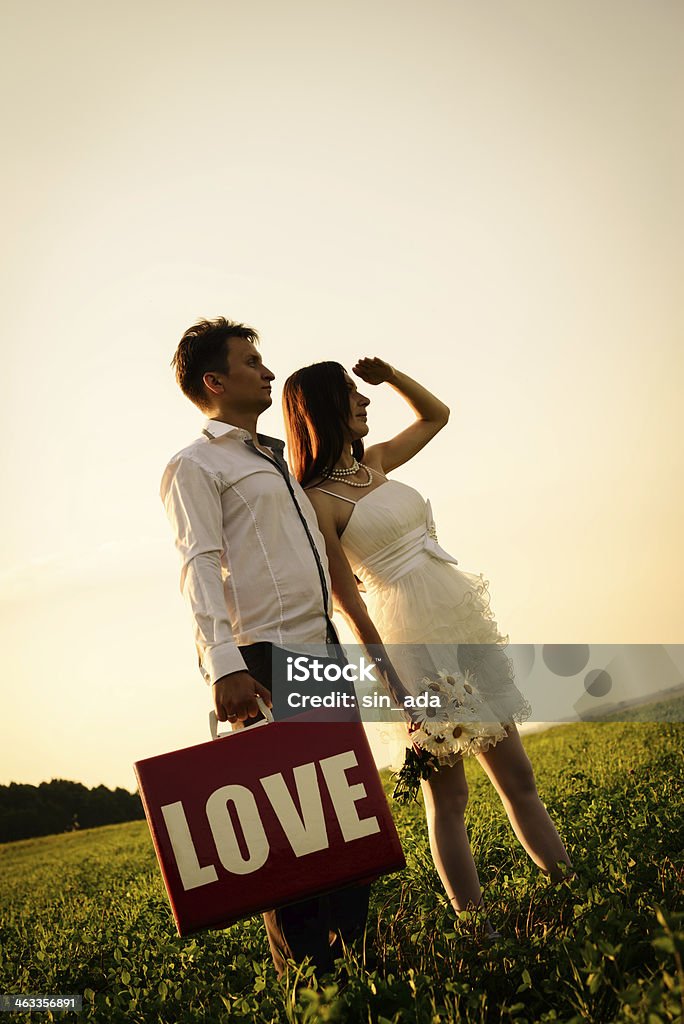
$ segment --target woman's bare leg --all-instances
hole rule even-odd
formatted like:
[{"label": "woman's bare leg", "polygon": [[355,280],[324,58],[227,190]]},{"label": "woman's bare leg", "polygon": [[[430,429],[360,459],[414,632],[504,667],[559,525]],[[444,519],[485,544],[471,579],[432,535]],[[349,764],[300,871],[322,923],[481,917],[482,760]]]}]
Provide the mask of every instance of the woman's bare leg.
[{"label": "woman's bare leg", "polygon": [[[572,868],[571,861],[554,825],[538,794],[533,769],[514,723],[507,728],[508,736],[480,755],[478,759],[498,792],[516,835],[531,859],[555,882],[568,877],[568,869]],[[559,863],[567,865],[567,869],[557,867]]]},{"label": "woman's bare leg", "polygon": [[[464,814],[468,797],[468,790],[462,760],[452,767],[441,768],[422,783],[431,853],[437,870],[450,902],[456,911],[472,910],[482,906],[482,893],[477,870],[469,843],[464,821]],[[487,932],[493,931],[488,924]]]}]

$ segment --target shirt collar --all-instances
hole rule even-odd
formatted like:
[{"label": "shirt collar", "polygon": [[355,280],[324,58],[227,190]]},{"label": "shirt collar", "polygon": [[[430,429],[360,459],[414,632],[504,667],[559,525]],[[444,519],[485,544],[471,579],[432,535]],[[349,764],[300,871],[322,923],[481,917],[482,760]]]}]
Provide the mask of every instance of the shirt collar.
[{"label": "shirt collar", "polygon": [[[245,442],[252,440],[251,435],[247,430],[222,421],[211,419],[206,419],[203,426],[202,433],[210,440],[214,440],[228,436],[235,436],[236,438]],[[259,443],[272,448],[282,454],[285,446],[284,442],[280,439],[257,433],[257,438]]]}]

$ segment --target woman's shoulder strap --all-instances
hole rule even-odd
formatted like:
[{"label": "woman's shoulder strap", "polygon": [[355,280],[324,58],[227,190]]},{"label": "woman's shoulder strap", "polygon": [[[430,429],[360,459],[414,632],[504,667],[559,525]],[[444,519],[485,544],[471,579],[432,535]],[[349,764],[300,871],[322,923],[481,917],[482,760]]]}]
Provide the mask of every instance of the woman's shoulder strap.
[{"label": "woman's shoulder strap", "polygon": [[352,499],[348,498],[344,496],[317,486],[310,489],[317,490],[332,496],[348,502],[355,505],[357,503]]}]

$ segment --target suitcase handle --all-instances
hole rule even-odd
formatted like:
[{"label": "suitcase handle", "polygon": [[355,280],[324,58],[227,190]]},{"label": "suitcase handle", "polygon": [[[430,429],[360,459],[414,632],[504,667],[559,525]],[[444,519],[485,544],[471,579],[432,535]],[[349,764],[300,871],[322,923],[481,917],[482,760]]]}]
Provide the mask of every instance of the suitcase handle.
[{"label": "suitcase handle", "polygon": [[[219,736],[218,731],[218,721],[215,710],[209,711],[209,727],[212,740],[227,737],[241,731],[244,726],[240,722],[240,727],[236,729],[232,727],[231,732],[224,733]],[[264,717],[264,721],[256,722],[251,728],[269,724],[274,722],[273,715],[271,709],[267,706],[259,695],[255,695],[255,699],[260,712]]]}]

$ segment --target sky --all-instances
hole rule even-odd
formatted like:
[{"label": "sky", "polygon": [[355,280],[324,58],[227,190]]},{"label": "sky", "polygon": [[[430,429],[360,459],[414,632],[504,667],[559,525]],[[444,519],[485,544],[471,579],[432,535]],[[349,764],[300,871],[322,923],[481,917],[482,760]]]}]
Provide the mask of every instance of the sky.
[{"label": "sky", "polygon": [[[202,417],[177,389],[169,363],[182,332],[199,317],[229,316],[259,329],[265,362],[276,372],[275,402],[259,423],[263,432],[283,435],[279,388],[292,369],[330,357],[350,366],[363,355],[380,355],[433,390],[453,411],[447,428],[397,476],[430,497],[441,542],[467,570],[486,574],[498,623],[514,643],[673,644],[684,642],[681,520],[684,455],[681,426],[684,145],[681,130],[683,8],[672,0],[458,2],[219,2],[21,3],[3,6],[4,254],[0,284],[3,318],[2,483],[5,501],[0,546],[2,729],[0,784],[62,778],[134,789],[133,761],[208,739],[209,694],[197,670],[188,612],[179,593],[177,556],[157,491],[167,459],[197,435]],[[405,427],[411,415],[396,393],[371,389],[370,443]]]}]

